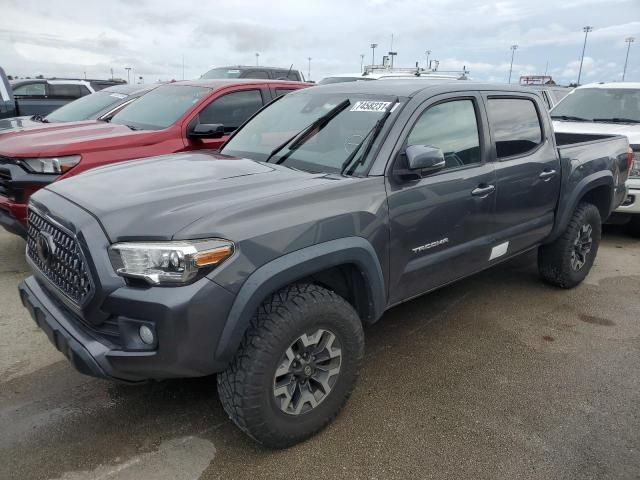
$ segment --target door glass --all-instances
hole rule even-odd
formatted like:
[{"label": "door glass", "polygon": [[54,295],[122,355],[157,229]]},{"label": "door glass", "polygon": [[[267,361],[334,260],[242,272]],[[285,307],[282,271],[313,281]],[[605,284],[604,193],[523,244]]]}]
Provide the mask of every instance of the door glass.
[{"label": "door glass", "polygon": [[293,89],[288,89],[276,88],[275,91],[276,97],[279,97],[287,94],[293,91]]},{"label": "door glass", "polygon": [[33,84],[22,85],[15,88],[13,90],[14,95],[19,96],[46,96],[46,88],[44,83],[37,83]]},{"label": "door glass", "polygon": [[502,158],[525,154],[533,150],[542,142],[542,132],[539,119],[535,105],[532,100],[510,98],[508,99],[488,99],[488,115],[490,127],[494,138],[498,158]]},{"label": "door glass", "polygon": [[63,98],[80,98],[83,94],[80,85],[64,84],[50,84],[49,88],[50,90],[50,96],[54,97]]},{"label": "door glass", "polygon": [[246,73],[243,77],[244,78],[259,79],[269,79],[269,75],[266,71],[258,70],[254,70]]},{"label": "door glass", "polygon": [[263,106],[262,93],[258,90],[247,90],[227,94],[215,100],[202,110],[199,115],[199,123],[204,124],[223,124],[226,132],[233,131],[238,127],[254,113]]},{"label": "door glass", "polygon": [[425,145],[439,148],[443,151],[445,158],[445,169],[457,168],[481,162],[479,135],[476,115],[473,100],[456,100],[432,106],[424,112],[418,120],[408,136],[407,145]]}]

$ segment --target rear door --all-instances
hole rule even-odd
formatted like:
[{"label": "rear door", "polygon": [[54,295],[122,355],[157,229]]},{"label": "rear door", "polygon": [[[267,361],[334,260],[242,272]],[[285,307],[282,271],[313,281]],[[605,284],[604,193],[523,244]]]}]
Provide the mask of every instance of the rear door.
[{"label": "rear door", "polygon": [[48,88],[48,97],[46,104],[47,113],[49,113],[61,106],[91,93],[87,86],[81,84],[65,83],[59,83],[49,83]]},{"label": "rear door", "polygon": [[15,105],[15,103],[12,91],[11,86],[3,69],[0,66],[0,118],[8,118],[13,117],[17,115]]},{"label": "rear door", "polygon": [[[187,150],[194,149],[210,148],[215,149],[220,148],[228,138],[228,136],[266,103],[270,100],[270,91],[257,85],[255,86],[248,86],[223,93],[201,108],[191,119],[187,125],[185,134]],[[207,124],[220,124],[224,126],[225,134],[222,138],[208,139],[192,139],[186,134],[196,123]]]},{"label": "rear door", "polygon": [[[387,178],[388,201],[391,233],[391,256],[390,303],[396,303],[426,292],[483,268],[487,265],[487,250],[495,209],[495,166],[490,162],[486,118],[481,97],[474,91],[435,97],[425,102],[412,116],[402,135],[403,140],[396,154],[392,169]],[[402,169],[406,159],[403,152],[409,145],[428,145],[440,148],[445,154],[445,168],[435,173],[412,180],[396,179],[392,172],[398,168]]]},{"label": "rear door", "polygon": [[542,106],[536,95],[524,94],[494,95],[486,92],[483,96],[487,112],[492,145],[492,154],[495,160],[497,185],[495,226],[496,242],[503,246],[500,250],[509,255],[532,246],[549,234],[553,226],[555,209],[559,196],[561,180],[560,164],[547,114],[541,110]]}]

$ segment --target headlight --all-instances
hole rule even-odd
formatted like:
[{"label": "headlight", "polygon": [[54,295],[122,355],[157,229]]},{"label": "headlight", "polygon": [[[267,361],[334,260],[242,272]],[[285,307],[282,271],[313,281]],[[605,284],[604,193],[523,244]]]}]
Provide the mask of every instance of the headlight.
[{"label": "headlight", "polygon": [[119,276],[143,279],[153,285],[182,285],[190,282],[221,263],[234,253],[234,243],[219,239],[208,240],[180,241],[169,242],[119,243],[112,245],[109,249],[109,254],[114,268]]},{"label": "headlight", "polygon": [[40,158],[28,158],[19,160],[33,173],[57,174],[61,174],[65,173],[79,163],[81,159],[81,155],[73,155],[69,156]]}]

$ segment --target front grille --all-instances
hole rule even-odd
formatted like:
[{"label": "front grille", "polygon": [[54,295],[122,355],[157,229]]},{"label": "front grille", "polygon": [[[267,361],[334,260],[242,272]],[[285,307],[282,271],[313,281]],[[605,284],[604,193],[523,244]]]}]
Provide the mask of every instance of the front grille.
[{"label": "front grille", "polygon": [[[43,274],[67,297],[78,306],[83,305],[89,298],[93,291],[93,287],[86,263],[75,238],[55,224],[33,210],[29,208],[28,217],[28,228],[27,251],[29,257]],[[38,248],[39,236],[43,242],[49,241],[48,255],[41,255]]]},{"label": "front grille", "polygon": [[10,197],[10,187],[9,189],[11,179],[12,179],[10,171],[8,169],[0,167],[0,195]]}]

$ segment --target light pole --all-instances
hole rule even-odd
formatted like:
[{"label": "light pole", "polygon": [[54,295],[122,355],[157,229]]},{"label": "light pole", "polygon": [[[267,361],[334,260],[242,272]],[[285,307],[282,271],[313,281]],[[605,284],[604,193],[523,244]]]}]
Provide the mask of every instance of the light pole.
[{"label": "light pole", "polygon": [[431,52],[431,50],[426,50],[425,53],[427,58],[426,62],[427,66],[427,68],[430,68],[429,60]]},{"label": "light pole", "polygon": [[579,72],[577,82],[577,86],[581,85],[580,84],[581,74],[583,63],[586,46],[587,39],[588,33],[589,33],[594,30],[592,26],[586,26],[582,29],[585,33],[585,34],[582,52],[580,63]]},{"label": "light pole", "polygon": [[631,44],[635,41],[635,37],[627,37],[624,41],[628,44],[627,49],[624,67],[622,78],[622,81],[626,80],[625,79],[628,61],[630,48]]},{"label": "light pole", "polygon": [[256,61],[256,66],[260,65],[259,64],[259,58],[260,54],[257,52],[255,53]]},{"label": "light pole", "polygon": [[509,74],[509,78],[508,82],[510,85],[511,81],[512,71],[514,58],[515,52],[518,48],[518,45],[516,44],[510,46],[510,48],[512,52],[511,56],[511,60]]},{"label": "light pole", "polygon": [[125,67],[125,69],[127,72],[127,83],[130,84],[130,72],[132,68],[133,67]]},{"label": "light pole", "polygon": [[363,65],[365,54],[360,54],[361,62],[360,69],[361,74],[363,70]]},{"label": "light pole", "polygon": [[312,57],[308,57],[308,75],[307,80],[310,80],[311,78],[311,63]]},{"label": "light pole", "polygon": [[371,43],[370,47],[372,50],[372,68],[375,64],[375,48],[379,47],[377,43]]}]

